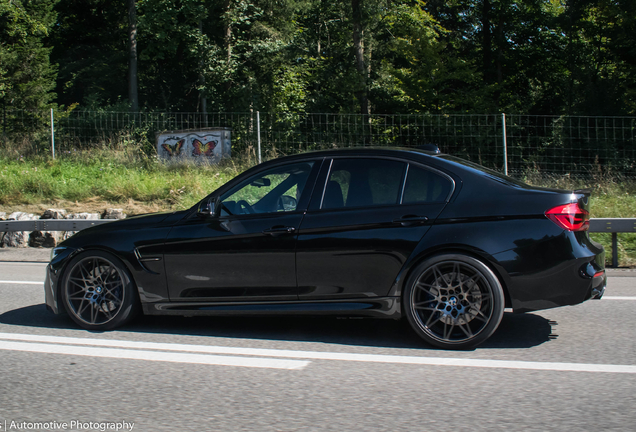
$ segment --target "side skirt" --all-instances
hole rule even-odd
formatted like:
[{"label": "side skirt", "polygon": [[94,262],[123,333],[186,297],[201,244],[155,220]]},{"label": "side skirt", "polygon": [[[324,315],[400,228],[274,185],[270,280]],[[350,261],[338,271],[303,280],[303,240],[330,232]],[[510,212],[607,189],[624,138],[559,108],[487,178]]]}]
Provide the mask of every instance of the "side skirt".
[{"label": "side skirt", "polygon": [[278,302],[241,303],[235,302],[191,302],[147,303],[143,304],[143,312],[147,315],[215,316],[224,315],[339,315],[397,319],[401,317],[400,297],[384,297],[370,300],[358,301],[345,300],[333,301]]}]

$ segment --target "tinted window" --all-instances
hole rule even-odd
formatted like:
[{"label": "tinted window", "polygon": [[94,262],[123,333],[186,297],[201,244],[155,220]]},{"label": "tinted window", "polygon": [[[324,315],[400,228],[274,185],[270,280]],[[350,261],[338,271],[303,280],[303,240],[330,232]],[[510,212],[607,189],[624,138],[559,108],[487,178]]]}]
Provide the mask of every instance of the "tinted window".
[{"label": "tinted window", "polygon": [[425,203],[439,202],[446,200],[451,190],[452,185],[451,181],[444,177],[428,170],[410,164],[405,186],[402,204]]},{"label": "tinted window", "polygon": [[405,167],[403,162],[375,159],[334,159],[323,200],[322,208],[363,207],[395,204],[399,203],[400,190]]},{"label": "tinted window", "polygon": [[295,211],[314,163],[310,163],[298,163],[274,168],[251,177],[229,192],[221,200],[221,215],[228,215]]}]

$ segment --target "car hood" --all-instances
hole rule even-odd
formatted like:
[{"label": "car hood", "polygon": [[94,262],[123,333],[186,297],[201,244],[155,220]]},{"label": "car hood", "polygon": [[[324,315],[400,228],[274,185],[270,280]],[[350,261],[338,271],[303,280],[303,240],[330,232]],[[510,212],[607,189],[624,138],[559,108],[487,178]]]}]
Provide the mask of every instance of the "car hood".
[{"label": "car hood", "polygon": [[104,236],[117,231],[136,231],[142,229],[149,229],[172,225],[181,219],[188,211],[178,211],[176,212],[167,212],[138,215],[91,227],[78,232],[74,235],[60,244],[60,246],[73,246],[83,244],[87,238],[95,236]]}]

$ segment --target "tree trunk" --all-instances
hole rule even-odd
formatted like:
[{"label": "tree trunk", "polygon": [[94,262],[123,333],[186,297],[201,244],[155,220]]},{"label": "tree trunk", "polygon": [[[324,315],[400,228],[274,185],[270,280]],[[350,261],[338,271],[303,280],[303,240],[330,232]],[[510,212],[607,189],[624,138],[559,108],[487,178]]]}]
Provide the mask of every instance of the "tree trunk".
[{"label": "tree trunk", "polygon": [[[225,13],[226,17],[224,25],[225,25],[224,39],[226,48],[227,62],[228,71],[231,67],[232,46],[232,42],[231,11],[231,0],[225,0]],[[226,91],[229,91],[231,87],[231,81],[229,80],[225,83]]]},{"label": "tree trunk", "polygon": [[483,0],[482,9],[482,61],[483,75],[485,84],[490,84],[492,81],[491,77],[492,61],[492,40],[490,16],[490,11],[491,7],[490,0]]},{"label": "tree trunk", "polygon": [[132,111],[137,112],[139,108],[138,105],[138,89],[137,82],[138,78],[137,69],[137,42],[136,38],[137,32],[136,0],[128,0],[129,28],[128,35],[129,33],[129,99]]},{"label": "tree trunk", "polygon": [[[204,66],[204,63],[202,53],[201,54],[200,66],[199,70],[201,71],[198,78],[200,87],[199,92],[199,104],[200,112],[203,113],[203,126],[206,127],[208,126],[207,117],[207,99],[205,93],[205,77],[202,71]],[[200,18],[199,23],[199,32],[201,37],[203,37],[202,22]]]},{"label": "tree trunk", "polygon": [[351,0],[352,10],[353,32],[353,40],[356,64],[356,68],[359,76],[359,90],[355,92],[359,101],[361,114],[366,115],[370,114],[367,89],[368,73],[364,60],[364,50],[362,16],[362,0]]}]

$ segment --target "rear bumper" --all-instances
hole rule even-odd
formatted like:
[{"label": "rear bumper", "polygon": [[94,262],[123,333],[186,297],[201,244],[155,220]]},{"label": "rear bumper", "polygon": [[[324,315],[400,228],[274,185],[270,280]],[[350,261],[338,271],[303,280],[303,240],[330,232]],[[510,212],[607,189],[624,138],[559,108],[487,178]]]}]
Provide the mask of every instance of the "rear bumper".
[{"label": "rear bumper", "polygon": [[[607,281],[604,264],[605,260],[605,252],[601,246],[590,241],[587,236],[569,233],[540,243],[540,247],[507,251],[495,256],[509,276],[506,281],[512,307],[515,312],[526,312],[582,303],[590,299],[600,299],[604,293]],[[526,259],[532,255],[532,260]]]},{"label": "rear bumper", "polygon": [[593,276],[592,286],[590,294],[590,299],[601,299],[605,291],[607,283],[607,275],[604,269]]}]

